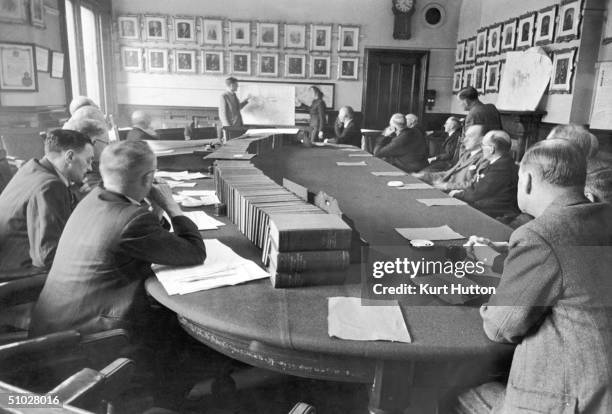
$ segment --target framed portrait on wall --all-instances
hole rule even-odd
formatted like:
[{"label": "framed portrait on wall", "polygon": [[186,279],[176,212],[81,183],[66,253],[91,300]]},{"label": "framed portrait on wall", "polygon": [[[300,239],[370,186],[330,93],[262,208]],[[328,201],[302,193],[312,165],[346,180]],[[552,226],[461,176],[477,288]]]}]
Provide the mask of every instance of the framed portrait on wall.
[{"label": "framed portrait on wall", "polygon": [[466,42],[463,40],[457,43],[456,56],[456,63],[463,63],[465,59],[465,54]]},{"label": "framed portrait on wall", "polygon": [[554,5],[541,10],[540,10],[537,15],[535,30],[535,45],[538,46],[553,43],[554,36],[556,15],[557,9],[557,5]]},{"label": "framed portrait on wall", "polygon": [[482,63],[474,66],[474,83],[472,86],[480,93],[485,93],[485,83],[486,69],[487,63]]},{"label": "framed portrait on wall", "polygon": [[359,27],[351,26],[352,27],[339,25],[338,51],[342,52],[344,51],[348,52],[350,51],[354,52],[359,50]]},{"label": "framed portrait on wall", "polygon": [[257,23],[257,45],[263,47],[278,47],[278,23]]},{"label": "framed portrait on wall", "polygon": [[288,77],[300,78],[304,78],[306,74],[305,69],[306,56],[304,55],[289,54],[285,56],[285,76]]},{"label": "framed portrait on wall", "polygon": [[167,40],[167,25],[165,16],[145,16],[145,26],[146,40],[154,40],[152,41]]},{"label": "framed portrait on wall", "polygon": [[579,30],[581,19],[581,12],[582,0],[576,0],[574,1],[568,2],[559,6],[559,22],[557,26],[556,42],[564,42],[576,39],[579,37]]},{"label": "framed portrait on wall", "polygon": [[235,45],[250,45],[250,34],[251,36],[250,27],[250,22],[238,21],[231,21],[230,24],[230,44]]},{"label": "framed portrait on wall", "polygon": [[453,92],[457,92],[461,90],[462,88],[463,73],[464,71],[460,69],[461,70],[455,70],[454,74],[453,75],[453,85],[452,90]]},{"label": "framed portrait on wall", "polygon": [[536,13],[534,12],[523,15],[519,18],[518,23],[516,45],[516,49],[527,49],[533,45],[535,21]]},{"label": "framed portrait on wall", "polygon": [[500,53],[501,41],[501,36],[502,24],[492,26],[493,27],[489,28],[488,39],[487,51],[487,55],[491,56],[496,55]]},{"label": "framed portrait on wall", "polygon": [[224,53],[221,51],[202,51],[203,73],[220,74],[224,74]]},{"label": "framed portrait on wall", "polygon": [[36,59],[36,66],[38,72],[49,72],[49,64],[50,50],[44,47],[38,46],[35,47]]},{"label": "framed portrait on wall", "polygon": [[304,49],[306,46],[306,26],[302,24],[284,24],[284,40],[285,48]]},{"label": "framed portrait on wall", "polygon": [[259,53],[258,56],[258,75],[263,76],[269,76],[278,77],[278,54],[272,53]]},{"label": "framed portrait on wall", "polygon": [[223,24],[222,20],[217,20],[203,19],[203,25],[202,23],[203,31],[203,40],[204,44],[215,45],[223,45]]},{"label": "framed portrait on wall", "polygon": [[120,39],[133,40],[138,40],[140,31],[139,32],[139,27],[138,16],[118,16],[118,30]]},{"label": "framed portrait on wall", "polygon": [[196,38],[195,18],[187,17],[174,17],[174,38],[176,42],[195,42]]},{"label": "framed portrait on wall", "polygon": [[465,61],[466,63],[475,61],[476,53],[476,39],[477,38],[473,37],[466,41]]},{"label": "framed portrait on wall", "polygon": [[148,72],[159,73],[168,72],[168,51],[165,49],[146,49],[146,56],[147,68]]},{"label": "framed portrait on wall", "polygon": [[510,51],[514,50],[516,42],[517,19],[511,19],[503,23],[501,51]]},{"label": "framed portrait on wall", "polygon": [[488,62],[486,69],[486,75],[485,92],[495,93],[499,91],[500,74],[500,70],[501,62]]},{"label": "framed portrait on wall", "polygon": [[44,0],[30,0],[30,19],[33,26],[41,27],[41,28],[45,26],[44,19],[44,12],[45,14],[44,5]]},{"label": "framed portrait on wall", "polygon": [[176,73],[196,73],[196,52],[192,50],[174,50],[174,67]]},{"label": "framed portrait on wall", "polygon": [[0,90],[15,91],[38,91],[37,74],[35,56],[35,48],[33,44],[8,43],[0,43]]},{"label": "framed portrait on wall", "polygon": [[487,42],[488,28],[482,28],[484,29],[480,29],[477,33],[476,40],[476,56],[483,56],[486,54],[487,50]]},{"label": "framed portrait on wall", "polygon": [[474,86],[474,70],[473,66],[468,68],[464,69],[463,80],[463,87]]},{"label": "framed portrait on wall", "polygon": [[122,69],[128,71],[142,71],[142,49],[134,47],[122,47],[121,51]]},{"label": "framed portrait on wall", "polygon": [[332,25],[311,25],[311,50],[316,51],[331,51],[331,39]]},{"label": "framed portrait on wall", "polygon": [[250,52],[231,52],[230,58],[231,64],[231,72],[236,74],[251,75],[251,56]]},{"label": "framed portrait on wall", "polygon": [[310,77],[315,78],[330,78],[330,56],[323,57],[325,56],[311,56],[310,67]]},{"label": "framed portrait on wall", "polygon": [[338,79],[354,80],[358,80],[359,70],[359,57],[353,57],[349,58],[339,57],[338,60]]},{"label": "framed portrait on wall", "polygon": [[17,23],[22,23],[26,21],[25,2],[22,0],[4,0],[0,2],[0,21],[4,22]]},{"label": "framed portrait on wall", "polygon": [[64,53],[56,51],[52,51],[51,56],[51,71],[50,76],[53,78],[64,78],[64,61],[65,63]]},{"label": "framed portrait on wall", "polygon": [[553,58],[553,64],[552,77],[549,89],[550,93],[571,93],[572,80],[574,71],[574,61],[576,50],[576,48],[555,51]]}]

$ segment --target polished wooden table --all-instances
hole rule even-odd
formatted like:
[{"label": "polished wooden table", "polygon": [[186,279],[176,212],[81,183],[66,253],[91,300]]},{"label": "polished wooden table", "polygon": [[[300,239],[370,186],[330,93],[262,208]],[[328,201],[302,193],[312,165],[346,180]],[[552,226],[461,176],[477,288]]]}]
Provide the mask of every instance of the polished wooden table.
[{"label": "polished wooden table", "polygon": [[[447,305],[435,296],[416,296],[400,298],[399,302],[413,341],[409,344],[378,341],[348,341],[329,337],[327,331],[327,298],[337,296],[361,296],[360,265],[353,264],[349,283],[341,286],[320,286],[291,289],[273,289],[267,280],[184,295],[168,296],[155,278],[146,281],[147,291],[162,304],[177,313],[181,324],[194,338],[229,356],[256,366],[303,377],[372,384],[369,410],[373,413],[398,413],[407,408],[412,413],[436,412],[437,401],[461,388],[487,381],[504,369],[514,347],[491,342],[485,336],[477,307]],[[416,201],[417,198],[444,197],[438,190],[398,190],[385,185],[388,180],[418,181],[411,177],[379,177],[372,175],[371,171],[393,171],[397,169],[376,158],[349,157],[350,152],[335,148],[289,146],[254,158],[252,162],[278,183],[285,177],[315,192],[323,191],[336,197],[344,214],[354,221],[357,229],[372,246],[397,246],[410,252],[411,246],[393,229],[397,227],[438,226],[446,223],[463,235],[479,234],[497,240],[507,240],[511,232],[509,228],[468,206],[428,207]],[[218,238],[243,256],[258,261],[261,253],[230,224],[215,231],[203,231],[204,238]],[[338,167],[336,161],[362,161],[368,166]],[[213,187],[209,182],[200,182],[199,187]]]}]

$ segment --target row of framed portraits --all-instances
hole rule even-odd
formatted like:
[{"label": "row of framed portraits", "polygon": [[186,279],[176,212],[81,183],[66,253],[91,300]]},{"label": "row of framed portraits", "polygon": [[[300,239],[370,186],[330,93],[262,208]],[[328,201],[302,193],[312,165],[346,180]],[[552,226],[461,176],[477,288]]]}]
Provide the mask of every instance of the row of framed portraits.
[{"label": "row of framed portraits", "polygon": [[14,43],[0,43],[0,90],[11,91],[34,92],[38,90],[38,72],[48,72],[52,78],[63,78],[64,66],[64,53],[50,50],[50,49],[32,44]]},{"label": "row of framed portraits", "polygon": [[[224,46],[225,29],[224,31],[225,19],[209,19],[190,16],[174,16],[170,18],[166,16],[138,15],[118,16],[118,35],[121,40],[169,41],[171,37],[168,33],[168,28],[173,29],[172,41],[183,43],[194,43],[199,42],[197,33],[201,32],[202,37],[201,44]],[[309,49],[313,51],[331,51],[333,24],[283,24],[284,47],[292,49]],[[281,24],[272,22],[258,22],[252,25],[250,21],[228,21],[229,45],[242,46],[252,46],[252,40],[251,26],[256,27],[255,45],[259,47],[270,47],[275,48],[280,46],[280,32]],[[338,25],[338,52],[355,52],[359,50],[359,27],[352,25]],[[306,42],[308,31],[310,35],[310,42]],[[169,18],[172,23],[168,26]]]},{"label": "row of framed portraits", "polygon": [[[197,73],[214,74],[222,74],[229,73],[237,75],[276,77],[282,76],[280,69],[281,58],[284,58],[284,76],[291,78],[305,78],[308,72],[310,78],[330,79],[332,70],[330,56],[309,56],[309,71],[307,71],[307,54],[256,53],[256,71],[252,67],[252,52],[234,51],[229,52],[229,71],[225,67],[225,52],[212,50],[175,50],[151,48],[144,49],[136,47],[121,47],[121,61],[123,70],[154,73],[169,73],[171,68],[174,73],[193,74]],[[337,68],[337,79],[357,80],[359,73],[359,57],[338,57]],[[198,54],[200,58],[200,72],[197,68]]]},{"label": "row of framed portraits", "polygon": [[470,63],[475,61],[476,57],[483,56],[493,56],[507,51],[522,50],[534,46],[570,41],[578,38],[581,19],[582,0],[573,0],[560,5],[553,5],[535,12],[527,13],[517,18],[512,19],[483,28],[477,31],[477,35],[468,39],[459,41],[456,53],[456,63]]},{"label": "row of framed portraits", "polygon": [[29,14],[29,18],[31,25],[42,28],[45,28],[45,19],[44,0],[4,0],[0,2],[0,22],[15,23],[23,23],[27,21],[26,14]]},{"label": "row of framed portraits", "polygon": [[[499,92],[499,86],[502,74],[502,70],[505,60],[481,62],[471,66],[455,70],[453,78],[453,92],[457,92],[463,88],[469,86],[475,87],[479,93],[495,93]],[[567,48],[569,49],[558,50],[553,53],[553,65],[549,89],[549,94],[556,94],[571,93],[574,70],[574,65],[577,48]]]}]

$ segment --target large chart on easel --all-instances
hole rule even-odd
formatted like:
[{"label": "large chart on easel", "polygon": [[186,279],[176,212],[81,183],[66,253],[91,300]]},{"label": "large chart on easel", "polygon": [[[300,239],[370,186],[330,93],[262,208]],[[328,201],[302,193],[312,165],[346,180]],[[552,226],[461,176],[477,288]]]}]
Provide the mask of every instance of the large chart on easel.
[{"label": "large chart on easel", "polygon": [[295,125],[295,111],[294,107],[295,87],[291,85],[282,85],[270,83],[245,83],[240,83],[238,94],[241,101],[248,97],[250,101],[241,111],[244,124],[269,125]]}]

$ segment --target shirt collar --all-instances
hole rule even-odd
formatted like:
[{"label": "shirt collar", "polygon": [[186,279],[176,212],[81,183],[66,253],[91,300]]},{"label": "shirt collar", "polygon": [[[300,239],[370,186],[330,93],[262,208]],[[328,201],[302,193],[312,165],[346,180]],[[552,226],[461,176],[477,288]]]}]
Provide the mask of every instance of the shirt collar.
[{"label": "shirt collar", "polygon": [[352,119],[348,119],[344,120],[343,124],[345,128],[347,127],[350,122],[352,122]]},{"label": "shirt collar", "polygon": [[70,182],[66,176],[51,162],[49,160],[49,163],[55,171],[58,176],[63,183],[66,187],[70,187]]},{"label": "shirt collar", "polygon": [[134,199],[128,196],[123,194],[124,197],[130,201],[130,203],[141,207],[142,203],[137,201]]}]

